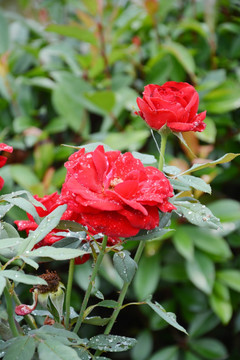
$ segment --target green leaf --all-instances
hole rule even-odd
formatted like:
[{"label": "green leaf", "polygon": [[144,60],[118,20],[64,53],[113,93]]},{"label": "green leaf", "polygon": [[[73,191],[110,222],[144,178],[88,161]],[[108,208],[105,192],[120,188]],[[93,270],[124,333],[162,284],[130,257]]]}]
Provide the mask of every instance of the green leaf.
[{"label": "green leaf", "polygon": [[13,127],[15,132],[20,134],[25,130],[31,127],[37,127],[39,126],[38,122],[34,119],[31,118],[27,116],[18,116],[20,117],[16,117],[13,122]]},{"label": "green leaf", "polygon": [[194,60],[187,48],[182,45],[178,43],[173,42],[169,42],[169,43],[162,45],[163,49],[171,54],[175,57],[185,70],[188,74],[193,75],[195,71],[195,65]]},{"label": "green leaf", "polygon": [[228,244],[224,239],[202,228],[198,229],[194,236],[194,230],[191,226],[191,230],[192,236],[195,246],[207,253],[216,261],[220,260],[226,260],[232,257],[232,253]]},{"label": "green leaf", "polygon": [[44,341],[41,341],[38,346],[38,349],[39,359],[42,360],[50,359],[51,358],[55,360],[64,360],[68,359],[75,360],[80,360],[75,350],[70,347],[63,344],[55,339],[53,339],[49,338]]},{"label": "green leaf", "polygon": [[168,174],[177,176],[178,175],[182,172],[181,171],[178,167],[174,166],[164,166],[163,169],[164,173],[167,173]]},{"label": "green leaf", "polygon": [[16,247],[21,244],[24,239],[23,239],[19,237],[15,238],[8,238],[0,240],[0,249],[6,249],[4,248],[14,247],[12,246]]},{"label": "green leaf", "polygon": [[50,309],[53,310],[52,314],[53,314],[57,311],[60,320],[62,318],[63,312],[63,308],[65,291],[64,291],[65,289],[63,285],[60,285],[57,291],[53,292],[49,295],[50,305]]},{"label": "green leaf", "polygon": [[[92,265],[90,261],[89,261],[79,266],[75,267],[74,276],[75,281],[78,286],[85,291],[87,290],[89,283],[89,279],[91,275],[92,271]],[[92,293],[95,293],[98,289],[100,285],[99,281],[99,277],[97,276],[93,285],[93,288]]]},{"label": "green leaf", "polygon": [[204,109],[212,113],[219,114],[227,112],[236,109],[240,107],[240,88],[239,83],[229,80],[214,89],[206,94],[203,98],[203,103]]},{"label": "green leaf", "polygon": [[190,18],[189,19],[185,19],[179,23],[177,30],[177,34],[178,36],[184,32],[189,31],[194,32],[198,34],[203,37],[203,38],[208,39],[209,33],[208,26],[204,23],[200,23],[200,22]]},{"label": "green leaf", "polygon": [[17,206],[28,213],[31,214],[36,222],[37,223],[41,222],[40,221],[40,219],[35,207],[34,206],[32,203],[22,197],[20,198],[13,198],[6,200],[13,205]]},{"label": "green leaf", "polygon": [[210,311],[205,311],[204,313],[200,313],[198,314],[192,319],[189,330],[189,336],[192,338],[196,338],[201,336],[215,328],[219,323],[219,319]]},{"label": "green leaf", "polygon": [[187,351],[186,353],[185,351],[185,355],[184,360],[201,360],[199,357],[192,353]]},{"label": "green leaf", "polygon": [[6,281],[5,277],[1,276],[0,277],[0,296],[1,296],[3,292],[6,285]]},{"label": "green leaf", "polygon": [[125,150],[134,151],[139,150],[146,141],[149,135],[149,131],[147,130],[134,130],[131,128],[122,133],[118,132],[119,133],[109,133],[104,140],[105,143],[112,148],[115,149],[122,151]]},{"label": "green leaf", "polygon": [[206,183],[203,179],[189,175],[178,176],[178,180],[184,184],[185,184],[195,189],[211,194],[211,189],[210,185]]},{"label": "green leaf", "polygon": [[220,297],[214,292],[210,296],[210,304],[212,309],[216,315],[217,315],[224,325],[227,325],[231,319],[233,312],[233,310],[232,305],[230,300],[223,299]]},{"label": "green leaf", "polygon": [[54,146],[52,142],[48,141],[48,142],[41,143],[36,146],[33,154],[35,163],[34,166],[35,171],[38,176],[42,179],[46,171],[50,166],[52,163],[54,159]]},{"label": "green leaf", "polygon": [[173,235],[173,242],[176,248],[176,249],[182,256],[188,260],[194,259],[193,258],[194,252],[194,248],[193,239],[191,235],[186,231],[184,230],[188,230],[188,227],[184,226],[180,227],[179,227],[175,233]]},{"label": "green leaf", "polygon": [[56,337],[63,338],[70,340],[76,345],[82,345],[86,344],[86,341],[85,340],[78,337],[78,335],[73,332],[69,331],[62,327],[56,327],[59,325],[55,326],[45,325],[36,330],[32,330],[31,329],[30,334],[39,336],[45,338],[44,336],[48,335],[52,337]]},{"label": "green leaf", "polygon": [[191,168],[187,170],[180,174],[183,175],[190,174],[191,172],[200,170],[206,168],[210,167],[214,167],[215,165],[229,162],[236,158],[236,157],[240,155],[240,153],[235,153],[237,154],[232,153],[228,153],[218,159],[213,161],[209,161],[203,164],[194,164]]},{"label": "green leaf", "polygon": [[212,360],[217,359],[215,360],[226,359],[228,355],[225,346],[217,340],[216,339],[208,338],[203,338],[201,339],[195,340],[190,342],[189,345],[192,350],[201,356],[202,356],[206,359]]},{"label": "green leaf", "polygon": [[29,258],[24,256],[20,256],[21,259],[27,264],[37,270],[39,268],[39,264],[37,263],[33,260]]},{"label": "green leaf", "polygon": [[0,218],[1,220],[12,207],[14,205],[9,204],[5,205],[0,204]]},{"label": "green leaf", "polygon": [[76,222],[68,220],[60,220],[58,226],[55,228],[63,230],[69,230],[75,232],[82,231],[86,231],[86,227]]},{"label": "green leaf", "polygon": [[112,335],[107,335],[101,334],[103,335],[98,335],[91,338],[90,339],[88,345],[91,348],[102,351],[109,352],[119,352],[128,350],[134,346],[137,342],[136,339],[122,336]]},{"label": "green leaf", "polygon": [[99,316],[96,316],[92,317],[87,317],[84,319],[84,323],[96,326],[104,326],[109,322],[110,318],[102,318]]},{"label": "green leaf", "polygon": [[[161,240],[165,238],[166,234],[170,235],[176,230],[172,229],[163,229],[162,226],[161,227],[155,228],[156,229],[145,231],[147,230],[139,230],[141,231],[137,235],[133,237],[127,238],[127,241],[141,241],[146,240],[150,241],[155,240]],[[159,225],[161,225],[160,223]],[[170,215],[171,217],[171,214]],[[168,219],[169,221],[169,218]]]},{"label": "green leaf", "polygon": [[31,275],[25,274],[22,272],[14,270],[1,270],[0,272],[0,276],[13,280],[13,281],[30,285],[47,285],[47,282],[43,279],[39,277]]},{"label": "green leaf", "polygon": [[190,191],[191,189],[190,187],[177,179],[170,178],[169,180],[174,190],[185,191]]},{"label": "green leaf", "polygon": [[0,55],[4,53],[8,50],[9,46],[9,33],[8,22],[2,11],[0,11]]},{"label": "green leaf", "polygon": [[115,104],[115,94],[111,91],[96,91],[98,92],[91,93],[87,93],[86,92],[85,97],[96,106],[101,109],[104,113],[108,113],[111,112]]},{"label": "green leaf", "polygon": [[[73,97],[68,89],[69,88],[65,88],[64,84],[60,84],[53,90],[52,95],[52,102],[56,112],[60,115],[61,123],[66,123],[73,131],[78,132],[81,128],[82,124],[82,120],[84,116],[83,113],[83,108],[82,104]],[[73,86],[72,91],[75,91],[75,88]]]},{"label": "green leaf", "polygon": [[123,282],[129,283],[131,282],[135,274],[137,269],[137,265],[135,261],[131,258],[130,253],[127,251],[122,251],[114,254],[113,259],[114,266],[122,279],[125,281]]},{"label": "green leaf", "polygon": [[[0,234],[0,239],[3,239],[4,237],[9,236],[9,238],[20,237],[16,229],[10,224],[2,221],[1,223]],[[1,240],[0,241],[1,243]]]},{"label": "green leaf", "polygon": [[209,205],[210,210],[219,218],[221,222],[232,222],[240,220],[240,202],[230,199],[222,199],[214,202]]},{"label": "green leaf", "polygon": [[230,288],[238,292],[240,292],[240,272],[239,270],[231,269],[227,269],[225,270],[221,270],[217,272],[217,279]]},{"label": "green leaf", "polygon": [[13,165],[11,165],[10,171],[13,179],[16,183],[22,187],[31,191],[38,183],[39,185],[39,180],[32,170],[28,166],[19,164]]},{"label": "green leaf", "polygon": [[178,347],[176,346],[170,346],[156,352],[149,360],[177,360],[178,358]]},{"label": "green leaf", "polygon": [[217,229],[222,226],[221,225],[219,219],[215,217],[212,213],[206,206],[199,203],[194,203],[187,201],[182,201],[176,200],[175,199],[174,204],[177,208],[177,213],[184,216],[189,222],[195,225],[203,227],[207,227],[213,229]]},{"label": "green leaf", "polygon": [[137,343],[131,351],[131,356],[132,360],[144,360],[148,359],[152,351],[153,345],[153,340],[151,334],[149,330],[145,330],[141,332],[137,338]]},{"label": "green leaf", "polygon": [[[31,232],[29,236],[27,238],[22,241],[22,245],[20,249],[19,250],[19,255],[22,255],[25,251],[25,255],[26,257],[27,252],[31,250],[34,246],[36,244],[40,241],[52,230],[57,226],[59,222],[61,217],[65,211],[67,207],[67,205],[60,205],[42,220],[40,224],[36,230]],[[47,248],[51,249],[51,246]],[[38,250],[33,250],[36,251]]]},{"label": "green leaf", "polygon": [[207,256],[202,253],[196,251],[194,257],[194,259],[190,261],[187,261],[186,266],[187,273],[189,278],[195,286],[207,294],[211,294],[213,286],[215,277],[215,270],[213,262]]},{"label": "green leaf", "polygon": [[[190,239],[196,247],[210,255],[211,255],[211,258],[217,261],[225,260],[231,257],[232,255],[230,248],[227,243],[223,238],[216,234],[211,232],[204,228],[197,228],[193,226],[184,226],[184,225],[178,229],[174,236],[174,237],[178,237],[178,232],[180,232],[181,239],[186,241],[186,239]],[[185,240],[184,238],[185,235]]]},{"label": "green leaf", "polygon": [[69,25],[50,24],[45,30],[50,32],[54,32],[60,35],[71,37],[75,38],[81,41],[90,43],[96,46],[97,42],[96,38],[93,33],[79,26]]},{"label": "green leaf", "polygon": [[35,350],[35,342],[33,338],[28,336],[20,336],[22,337],[15,338],[13,343],[9,346],[3,359],[6,360],[31,360],[34,354]]},{"label": "green leaf", "polygon": [[138,270],[134,279],[133,285],[134,289],[136,295],[138,300],[143,300],[155,291],[160,279],[161,268],[160,267],[160,257],[158,252],[156,255],[148,257],[144,256],[140,259]]},{"label": "green leaf", "polygon": [[102,301],[97,304],[96,305],[98,306],[110,308],[115,308],[118,304],[118,302],[113,300],[104,300]]},{"label": "green leaf", "polygon": [[77,249],[65,248],[57,248],[48,246],[44,246],[42,247],[27,253],[25,253],[26,258],[27,257],[31,257],[50,258],[56,260],[66,260],[75,258],[83,255],[89,253],[89,252]]},{"label": "green leaf", "polygon": [[157,163],[157,159],[152,155],[139,153],[140,152],[133,151],[132,154],[134,157],[134,158],[138,159],[145,165],[152,165]]},{"label": "green leaf", "polygon": [[179,330],[187,334],[186,330],[180,325],[178,323],[176,320],[176,315],[172,313],[166,311],[158,302],[153,303],[149,300],[147,300],[146,303],[148,305],[164,320],[169,324]]},{"label": "green leaf", "polygon": [[114,267],[112,261],[112,259],[107,253],[104,257],[102,264],[100,268],[100,273],[103,278],[112,285],[119,290],[121,289],[123,285],[123,281]]}]

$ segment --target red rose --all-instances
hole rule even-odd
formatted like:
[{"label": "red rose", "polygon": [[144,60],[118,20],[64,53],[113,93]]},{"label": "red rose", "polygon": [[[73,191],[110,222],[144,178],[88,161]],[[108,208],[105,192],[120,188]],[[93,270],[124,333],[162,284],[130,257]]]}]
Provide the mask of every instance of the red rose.
[{"label": "red rose", "polygon": [[[46,216],[49,214],[56,208],[61,204],[59,200],[59,196],[56,191],[55,193],[54,193],[50,195],[46,195],[42,198],[41,198],[36,195],[35,194],[34,198],[45,206],[46,210],[45,210],[41,207],[35,207],[39,216],[42,217]],[[18,230],[21,231],[25,230],[27,234],[28,235],[30,231],[33,231],[37,229],[38,225],[30,214],[27,214],[29,220],[19,220],[15,221],[16,225],[18,226]],[[43,246],[49,246],[63,238],[63,236],[58,236],[57,233],[61,231],[63,230],[61,230],[53,229],[44,239],[37,244],[36,244],[35,248],[37,248]],[[64,217],[64,219],[68,218],[66,212],[62,215],[62,220]]]},{"label": "red rose", "polygon": [[[36,195],[33,197],[45,206],[46,210],[41,207],[35,207],[39,216],[44,217],[51,213],[53,210],[63,203],[58,193],[56,192],[50,195],[45,195],[42,199]],[[34,249],[44,246],[50,246],[59,240],[63,239],[63,236],[59,236],[58,233],[63,231],[58,229],[53,229],[45,238],[35,245]],[[30,214],[27,214],[29,220],[21,220],[15,221],[19,231],[26,231],[27,235],[28,235],[30,231],[33,231],[37,229],[38,225]],[[60,220],[68,220],[78,222],[85,226],[83,219],[80,214],[74,213],[72,211],[66,210],[62,216]],[[90,258],[90,253],[82,256],[75,259],[75,264],[82,264]],[[119,238],[111,238],[111,236],[108,240],[108,245],[110,246],[115,244],[119,242]],[[96,234],[93,229],[89,229],[92,236]],[[88,234],[86,237],[86,241],[91,241],[91,238]]]},{"label": "red rose", "polygon": [[[57,192],[50,195],[46,195],[42,198],[40,198],[36,195],[33,197],[45,206],[46,210],[40,207],[36,207],[37,212],[40,217],[48,216],[51,212],[61,204],[60,197]],[[58,233],[63,231],[58,229],[53,229],[45,238],[35,245],[34,249],[44,246],[50,246],[59,240],[63,239],[63,236],[59,236]],[[23,220],[15,221],[18,227],[18,230],[21,231],[25,230],[28,235],[29,231],[33,231],[37,229],[38,225],[30,214],[27,214],[29,220]],[[63,213],[61,220],[69,220],[78,221],[77,215],[76,213],[73,219],[73,214],[68,210]],[[85,262],[89,259],[90,255],[87,254],[75,259],[75,264],[81,264]]]},{"label": "red rose", "polygon": [[[13,149],[12,147],[7,145],[3,143],[0,143],[0,151],[3,151],[12,153]],[[0,168],[4,166],[7,160],[7,157],[3,156],[0,156]],[[1,176],[0,179],[0,190],[1,190],[4,184],[4,181]]]},{"label": "red rose", "polygon": [[163,173],[153,167],[144,167],[140,160],[134,158],[131,153],[122,154],[118,151],[114,151],[104,152],[103,146],[98,146],[93,152],[85,153],[85,149],[82,149],[70,156],[69,160],[65,165],[67,169],[66,179],[62,189],[61,196],[63,201],[68,204],[68,209],[76,213],[80,213],[85,224],[96,231],[112,237],[127,237],[136,235],[140,229],[152,229],[158,226],[159,222],[159,214],[158,210],[165,212],[170,212],[175,208],[172,204],[168,202],[169,197],[173,196],[173,191],[170,183]]},{"label": "red rose", "polygon": [[173,132],[198,131],[203,131],[207,125],[203,121],[206,116],[206,111],[199,114],[197,114],[199,102],[199,98],[198,94],[192,85],[182,82],[170,81],[161,86],[152,84],[145,86],[143,94],[143,99],[137,97],[137,103],[141,111],[135,112],[143,118],[150,127],[156,130],[160,130],[166,124]]}]

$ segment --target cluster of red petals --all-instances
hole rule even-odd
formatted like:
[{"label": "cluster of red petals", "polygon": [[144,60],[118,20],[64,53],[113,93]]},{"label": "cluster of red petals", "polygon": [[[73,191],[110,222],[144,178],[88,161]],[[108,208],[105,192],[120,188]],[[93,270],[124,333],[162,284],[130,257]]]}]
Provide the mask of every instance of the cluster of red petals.
[{"label": "cluster of red petals", "polygon": [[[50,195],[45,195],[42,199],[36,195],[33,197],[38,201],[45,206],[45,210],[41,207],[35,207],[39,216],[44,217],[50,214],[54,209],[63,204],[63,200],[57,192]],[[19,220],[15,221],[19,231],[26,231],[27,235],[32,231],[36,230],[38,226],[33,217],[27,212],[28,220]],[[50,233],[45,236],[44,239],[35,245],[34,249],[44,246],[50,246],[64,237],[57,234],[63,231],[58,229],[53,229]],[[71,211],[67,209],[62,216],[60,220],[68,220],[73,221],[86,225],[80,214]],[[90,257],[89,253],[75,259],[75,264],[82,264],[86,262]],[[121,240],[117,237],[113,238],[110,237],[108,240],[108,245],[110,246],[116,244]],[[90,235],[95,235],[96,233],[93,228],[89,228]],[[90,241],[91,238],[88,234],[86,237],[86,241]]]},{"label": "cluster of red petals", "polygon": [[[7,145],[3,143],[0,143],[0,151],[4,151],[7,152],[12,153],[13,149],[12,147]],[[4,166],[7,160],[7,157],[1,155],[0,158],[0,168]],[[0,179],[0,190],[1,190],[4,184],[4,181],[1,176]]]},{"label": "cluster of red petals", "polygon": [[99,146],[92,152],[85,153],[85,149],[82,149],[70,156],[69,161],[64,165],[67,169],[67,173],[65,182],[62,188],[61,197],[63,202],[68,204],[68,210],[77,214],[81,214],[83,223],[93,229],[95,232],[114,237],[129,237],[138,234],[139,230],[144,229],[150,230],[158,226],[159,222],[159,209],[163,212],[170,212],[175,208],[172,204],[168,202],[169,197],[173,197],[173,190],[168,179],[157,169],[153,167],[144,167],[140,160],[134,158],[131,153],[122,154],[118,151],[111,151],[105,152],[103,146]]},{"label": "cluster of red petals", "polygon": [[[33,197],[45,206],[46,210],[41,207],[35,207],[39,216],[44,217],[50,214],[57,207],[62,204],[59,194],[56,192],[50,195],[45,195],[42,199],[36,195]],[[29,220],[21,220],[15,221],[19,231],[26,231],[27,235],[31,231],[37,230],[38,225],[30,214],[27,214]],[[46,235],[44,239],[34,246],[37,248],[44,246],[50,246],[64,237],[57,234],[63,230],[54,229],[47,235]],[[61,220],[67,220],[78,221],[80,217],[76,214],[74,214],[67,209],[62,216]],[[90,255],[87,254],[75,259],[75,264],[81,264],[85,262],[89,259]]]},{"label": "cluster of red petals", "polygon": [[147,85],[144,89],[143,98],[137,98],[137,103],[140,110],[141,111],[135,112],[142,117],[150,127],[156,130],[160,130],[165,125],[173,131],[176,132],[197,131],[201,132],[205,129],[206,125],[203,121],[206,116],[206,111],[197,114],[199,102],[199,98],[198,94],[193,86],[184,82],[179,82],[169,81],[161,86],[153,84]]}]

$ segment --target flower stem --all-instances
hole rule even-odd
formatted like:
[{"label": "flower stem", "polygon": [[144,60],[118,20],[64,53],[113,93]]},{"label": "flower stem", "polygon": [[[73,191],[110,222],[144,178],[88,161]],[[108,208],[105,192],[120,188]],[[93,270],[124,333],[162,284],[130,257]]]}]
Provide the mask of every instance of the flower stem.
[{"label": "flower stem", "polygon": [[89,284],[84,297],[81,308],[78,318],[77,322],[73,331],[76,333],[78,332],[81,325],[83,321],[84,313],[87,306],[88,301],[94,284],[94,282],[100,266],[102,262],[105,252],[106,244],[107,246],[107,241],[108,237],[104,235],[102,243],[101,250],[97,258],[97,260],[93,269],[89,283]]},{"label": "flower stem", "polygon": [[[105,330],[104,334],[108,334],[107,335],[111,332],[111,330],[120,311],[126,294],[129,286],[131,284],[125,282],[121,291],[119,295],[118,302],[118,304],[114,311],[108,324]],[[134,261],[138,264],[139,261],[145,246],[145,240],[142,241],[141,240],[134,258]]]},{"label": "flower stem", "polygon": [[73,277],[74,273],[74,269],[75,259],[71,259],[69,263],[69,267],[68,280],[66,294],[66,304],[65,302],[66,310],[65,323],[65,327],[67,328],[69,327],[70,309],[71,293],[72,289]]},{"label": "flower stem", "polygon": [[6,302],[6,306],[8,315],[8,320],[11,331],[14,337],[16,337],[20,336],[20,335],[16,326],[15,320],[14,317],[14,312],[12,303],[12,299],[10,293],[10,288],[7,284],[4,290],[4,294]]},{"label": "flower stem", "polygon": [[167,140],[168,134],[164,132],[160,132],[161,138],[161,144],[159,160],[159,165],[158,167],[161,172],[163,170],[164,162],[164,158],[166,147]]}]

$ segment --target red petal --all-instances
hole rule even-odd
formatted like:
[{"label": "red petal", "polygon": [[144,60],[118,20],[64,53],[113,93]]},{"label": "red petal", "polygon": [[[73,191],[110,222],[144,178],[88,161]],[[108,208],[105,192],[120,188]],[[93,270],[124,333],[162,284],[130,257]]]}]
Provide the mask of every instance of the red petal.
[{"label": "red petal", "polygon": [[0,190],[1,190],[4,184],[4,181],[2,177],[0,177]]},{"label": "red petal", "polygon": [[3,143],[0,143],[0,151],[4,151],[12,153],[13,149],[13,147],[11,146],[9,146]]}]

